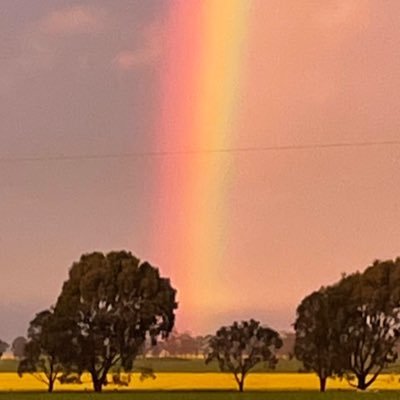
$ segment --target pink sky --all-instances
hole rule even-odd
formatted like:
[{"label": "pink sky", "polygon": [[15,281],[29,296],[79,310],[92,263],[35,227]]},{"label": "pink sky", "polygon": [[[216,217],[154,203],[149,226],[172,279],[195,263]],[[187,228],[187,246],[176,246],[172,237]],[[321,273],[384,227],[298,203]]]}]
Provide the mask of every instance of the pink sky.
[{"label": "pink sky", "polygon": [[[199,156],[199,165],[211,163],[221,174],[229,172],[230,186],[220,207],[226,211],[223,242],[209,245],[223,248],[223,259],[217,267],[221,287],[227,295],[223,307],[217,304],[191,309],[185,308],[185,287],[179,287],[182,266],[172,265],[167,254],[155,252],[151,226],[159,201],[154,201],[160,164],[173,172],[174,187],[164,196],[179,203],[179,188],[186,184],[183,171],[175,170],[176,157],[152,157],[51,162],[0,162],[0,221],[1,316],[0,336],[9,340],[24,332],[34,313],[53,304],[72,262],[84,252],[125,248],[159,266],[181,293],[177,328],[206,333],[234,319],[255,317],[280,329],[289,329],[296,307],[306,293],[339,279],[341,273],[365,268],[372,260],[400,256],[400,146],[385,146],[248,153]],[[161,104],[159,94],[166,53],[163,45],[173,33],[165,28],[171,1],[64,1],[36,0],[35,5],[18,0],[5,0],[0,18],[0,114],[2,123],[0,158],[67,154],[98,154],[153,150]],[[252,0],[249,30],[243,57],[244,85],[238,99],[234,147],[399,140],[400,110],[400,27],[398,23],[399,1],[332,0],[328,1],[276,1]],[[163,225],[173,226],[175,215],[167,215]],[[164,249],[173,244],[173,238],[165,237]],[[201,286],[198,293],[212,296]],[[207,314],[201,322],[193,315]]]}]

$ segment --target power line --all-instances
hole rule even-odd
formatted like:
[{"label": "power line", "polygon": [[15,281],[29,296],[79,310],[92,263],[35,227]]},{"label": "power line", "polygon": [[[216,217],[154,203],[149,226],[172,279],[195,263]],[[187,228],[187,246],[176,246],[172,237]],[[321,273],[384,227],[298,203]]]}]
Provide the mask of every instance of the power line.
[{"label": "power line", "polygon": [[0,162],[5,163],[34,162],[80,161],[87,160],[119,159],[138,158],[157,157],[180,156],[208,154],[239,153],[277,152],[282,151],[301,151],[323,149],[355,148],[385,146],[400,146],[400,140],[388,140],[386,141],[380,141],[344,142],[313,144],[284,145],[224,148],[185,150],[148,151],[121,153],[85,154],[38,155],[24,156],[6,156],[0,157]]}]

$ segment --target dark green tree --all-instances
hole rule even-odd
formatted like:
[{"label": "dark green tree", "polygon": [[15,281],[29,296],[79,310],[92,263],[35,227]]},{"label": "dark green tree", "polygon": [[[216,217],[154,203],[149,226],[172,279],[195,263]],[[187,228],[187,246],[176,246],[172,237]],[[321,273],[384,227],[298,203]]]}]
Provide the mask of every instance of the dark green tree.
[{"label": "dark green tree", "polygon": [[63,364],[64,357],[71,349],[71,338],[69,329],[65,322],[57,318],[53,310],[46,310],[37,314],[35,318],[30,323],[28,331],[28,340],[24,347],[24,354],[19,363],[18,368],[18,374],[21,376],[26,373],[30,373],[39,381],[47,385],[49,393],[53,391],[55,382],[62,374],[64,369]]},{"label": "dark green tree", "polygon": [[400,326],[400,259],[393,261],[376,262],[362,273],[357,272],[348,276],[343,276],[339,282],[307,297],[298,308],[296,324],[296,354],[303,362],[306,368],[313,370],[320,376],[322,390],[325,385],[323,381],[325,376],[336,375],[346,377],[350,384],[361,390],[367,389],[377,378],[384,368],[397,359],[396,345],[398,341]]},{"label": "dark green tree", "polygon": [[9,347],[9,345],[5,342],[1,340],[0,341],[0,359]]},{"label": "dark green tree", "polygon": [[320,384],[320,391],[325,393],[327,378],[341,373],[339,360],[340,356],[337,339],[338,339],[335,323],[335,307],[330,302],[326,289],[322,289],[306,297],[297,308],[297,317],[294,326],[296,334],[294,351],[296,358],[302,362],[306,370],[315,372],[319,378]]},{"label": "dark green tree", "polygon": [[206,356],[206,363],[216,360],[218,363],[221,371],[233,373],[240,392],[244,391],[244,386],[245,378],[253,367],[259,363],[263,362],[267,362],[272,369],[278,363],[274,352],[282,346],[282,342],[277,332],[270,328],[261,326],[260,322],[253,320],[247,321],[235,322],[230,326],[220,328],[210,340],[208,353]]},{"label": "dark green tree", "polygon": [[337,322],[340,326],[340,335],[341,363],[345,368],[350,385],[356,379],[356,387],[361,390],[365,390],[374,382],[385,367],[396,361],[398,355],[396,345],[398,341],[400,329],[400,259],[393,261],[376,262],[363,273],[356,273],[347,277],[330,289],[330,296],[335,298],[334,302],[340,306]]},{"label": "dark green tree", "polygon": [[107,254],[95,253],[83,255],[79,261],[74,263],[69,273],[69,278],[64,284],[56,305],[56,311],[73,324],[73,342],[76,349],[69,354],[68,362],[74,365],[78,373],[86,370],[91,374],[94,391],[101,392],[107,381],[107,375],[111,368],[117,364],[126,372],[132,371],[135,358],[140,353],[147,337],[154,345],[159,337],[166,338],[173,328],[177,304],[175,300],[176,292],[172,287],[169,280],[160,276],[158,269],[145,262],[141,262],[129,252],[121,251]]},{"label": "dark green tree", "polygon": [[27,340],[25,337],[21,336],[17,337],[16,337],[12,343],[11,350],[15,358],[20,359],[24,356],[25,346],[27,342]]}]

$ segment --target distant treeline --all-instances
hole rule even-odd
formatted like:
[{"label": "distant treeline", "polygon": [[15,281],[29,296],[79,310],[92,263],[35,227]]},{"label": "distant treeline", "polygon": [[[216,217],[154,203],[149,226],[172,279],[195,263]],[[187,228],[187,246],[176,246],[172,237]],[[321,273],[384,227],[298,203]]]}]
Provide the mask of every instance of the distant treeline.
[{"label": "distant treeline", "polygon": [[[38,313],[30,323],[26,338],[20,336],[13,341],[11,350],[19,361],[18,372],[21,376],[26,373],[33,374],[47,386],[49,392],[53,391],[56,380],[62,383],[79,383],[82,374],[87,371],[92,379],[94,391],[99,392],[109,383],[125,386],[129,384],[131,371],[141,372],[142,379],[155,376],[151,368],[135,367],[137,357],[203,357],[206,363],[217,362],[221,371],[232,373],[240,391],[244,390],[245,379],[254,367],[260,363],[275,369],[278,359],[295,357],[303,363],[303,371],[314,371],[320,379],[320,391],[325,391],[328,377],[348,380],[349,384],[363,391],[374,382],[381,372],[397,360],[400,331],[400,260],[376,261],[363,272],[345,275],[335,284],[321,288],[305,297],[297,308],[293,333],[282,334],[256,320],[241,321],[222,327],[213,335],[195,337],[188,333],[177,333],[174,329],[176,302],[176,292],[169,279],[160,276],[158,269],[140,260],[127,251],[85,254],[71,266],[68,277],[54,306]],[[9,346],[0,340],[0,357]]]}]

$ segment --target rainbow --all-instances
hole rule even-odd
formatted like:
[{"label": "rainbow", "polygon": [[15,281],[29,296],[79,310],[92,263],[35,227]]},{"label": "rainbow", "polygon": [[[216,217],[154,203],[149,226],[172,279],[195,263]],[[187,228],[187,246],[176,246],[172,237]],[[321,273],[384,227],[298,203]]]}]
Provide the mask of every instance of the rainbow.
[{"label": "rainbow", "polygon": [[227,298],[220,281],[226,278],[219,275],[225,268],[221,268],[222,256],[226,245],[229,216],[226,198],[231,180],[231,156],[227,154],[197,153],[198,150],[209,150],[233,146],[235,138],[235,115],[242,83],[241,73],[244,45],[246,36],[250,2],[241,0],[177,0],[172,2],[166,30],[165,51],[166,57],[161,69],[161,112],[156,134],[155,148],[162,151],[185,152],[157,160],[160,166],[155,198],[158,202],[154,223],[152,259],[172,278],[174,285],[178,288],[180,307],[178,322],[178,329],[201,329],[212,304],[218,303],[222,308]]}]

